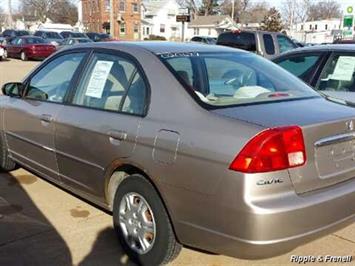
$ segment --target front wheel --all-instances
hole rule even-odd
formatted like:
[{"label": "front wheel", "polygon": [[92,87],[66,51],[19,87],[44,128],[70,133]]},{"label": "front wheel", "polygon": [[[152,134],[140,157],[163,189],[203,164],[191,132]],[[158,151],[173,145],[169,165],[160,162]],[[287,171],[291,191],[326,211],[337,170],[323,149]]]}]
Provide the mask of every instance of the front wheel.
[{"label": "front wheel", "polygon": [[176,258],[181,250],[181,246],[177,241],[169,218],[165,208],[160,198],[152,184],[145,178],[140,175],[132,175],[123,180],[116,192],[113,207],[113,216],[115,229],[123,248],[132,261],[140,265],[158,265],[165,264]]},{"label": "front wheel", "polygon": [[25,52],[23,51],[22,51],[20,56],[22,61],[27,61],[28,59],[28,58]]},{"label": "front wheel", "polygon": [[5,140],[5,137],[3,132],[0,132],[0,168],[3,172],[4,171],[8,172],[16,169],[17,167],[16,163],[9,157],[9,154]]}]

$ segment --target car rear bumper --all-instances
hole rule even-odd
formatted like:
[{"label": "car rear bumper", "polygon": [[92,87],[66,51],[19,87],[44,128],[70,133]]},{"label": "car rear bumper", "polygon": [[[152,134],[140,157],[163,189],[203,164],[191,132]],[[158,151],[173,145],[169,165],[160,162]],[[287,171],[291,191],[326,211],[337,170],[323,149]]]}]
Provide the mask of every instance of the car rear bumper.
[{"label": "car rear bumper", "polygon": [[[355,179],[330,188],[304,195],[299,195],[290,192],[268,200],[248,201],[243,202],[249,207],[239,206],[235,212],[224,210],[224,215],[216,214],[219,219],[220,227],[204,226],[199,223],[194,223],[183,221],[177,222],[177,232],[182,237],[181,242],[186,245],[215,253],[248,259],[258,259],[276,256],[287,252],[298,246],[342,228],[354,222],[355,216]],[[235,225],[233,229],[225,224]]]},{"label": "car rear bumper", "polygon": [[53,53],[55,52],[53,51],[29,51],[27,54],[28,57],[31,58],[45,58],[49,56]]}]

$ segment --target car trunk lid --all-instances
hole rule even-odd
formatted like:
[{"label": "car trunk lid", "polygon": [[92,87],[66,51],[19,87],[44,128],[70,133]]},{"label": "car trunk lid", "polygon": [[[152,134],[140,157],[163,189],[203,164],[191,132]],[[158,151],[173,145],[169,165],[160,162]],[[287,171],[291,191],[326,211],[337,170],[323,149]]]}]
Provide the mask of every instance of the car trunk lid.
[{"label": "car trunk lid", "polygon": [[326,187],[355,177],[355,109],[350,107],[328,101],[322,98],[314,98],[291,101],[285,101],[226,108],[213,110],[215,113],[237,119],[269,128],[290,125],[297,125],[301,127],[303,132],[306,149],[307,161],[305,165],[288,170],[296,192],[303,193]]}]

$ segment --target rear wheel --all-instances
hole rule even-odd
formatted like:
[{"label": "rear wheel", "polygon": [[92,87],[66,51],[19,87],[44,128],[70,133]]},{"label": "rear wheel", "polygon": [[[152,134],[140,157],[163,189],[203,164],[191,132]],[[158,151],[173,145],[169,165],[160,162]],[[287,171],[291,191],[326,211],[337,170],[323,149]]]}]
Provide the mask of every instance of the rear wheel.
[{"label": "rear wheel", "polygon": [[25,52],[23,51],[22,51],[20,56],[22,61],[27,61],[28,59],[28,58]]},{"label": "rear wheel", "polygon": [[147,179],[140,175],[132,175],[123,180],[118,189],[115,195],[113,211],[114,226],[122,246],[132,261],[140,265],[159,265],[168,263],[177,257],[181,249],[181,245],[177,242],[169,217],[161,200],[155,189]]}]

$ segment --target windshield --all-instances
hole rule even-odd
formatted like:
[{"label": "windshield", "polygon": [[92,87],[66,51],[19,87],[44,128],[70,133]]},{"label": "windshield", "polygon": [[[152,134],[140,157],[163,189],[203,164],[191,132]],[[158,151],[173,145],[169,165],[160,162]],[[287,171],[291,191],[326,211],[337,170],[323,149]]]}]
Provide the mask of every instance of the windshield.
[{"label": "windshield", "polygon": [[170,53],[160,55],[161,60],[166,63],[171,70],[184,86],[195,93],[202,101],[212,106],[225,106],[281,100],[288,100],[300,98],[319,96],[317,93],[296,77],[281,68],[275,64],[259,56],[249,53]]}]

